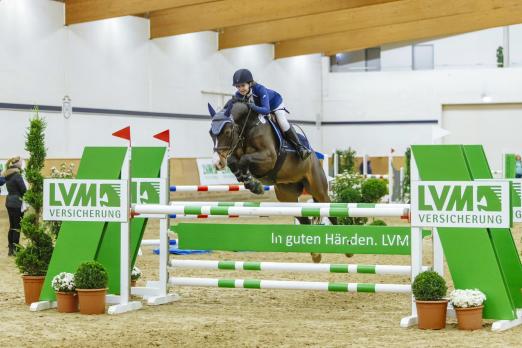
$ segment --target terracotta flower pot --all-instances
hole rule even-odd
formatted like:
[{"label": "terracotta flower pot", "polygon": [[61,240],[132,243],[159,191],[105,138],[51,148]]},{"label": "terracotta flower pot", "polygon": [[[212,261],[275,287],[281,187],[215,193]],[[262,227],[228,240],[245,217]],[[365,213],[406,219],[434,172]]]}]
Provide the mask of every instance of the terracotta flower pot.
[{"label": "terracotta flower pot", "polygon": [[131,287],[136,287],[136,284],[137,280],[131,280]]},{"label": "terracotta flower pot", "polygon": [[436,330],[445,328],[446,324],[446,316],[447,310],[448,300],[432,301],[418,301],[417,299],[416,303],[418,319],[418,329],[434,329]]},{"label": "terracotta flower pot", "polygon": [[78,296],[76,292],[56,292],[57,302],[57,308],[58,312],[63,313],[71,313],[78,312]]},{"label": "terracotta flower pot", "polygon": [[105,314],[106,294],[106,289],[76,289],[78,294],[79,304],[79,310],[81,314]]},{"label": "terracotta flower pot", "polygon": [[25,304],[30,305],[31,303],[39,301],[41,291],[46,276],[32,276],[24,275],[22,276],[24,288]]},{"label": "terracotta flower pot", "polygon": [[476,330],[482,328],[482,319],[483,305],[478,307],[474,307],[464,308],[455,307],[456,314],[458,322],[458,328],[461,330]]}]

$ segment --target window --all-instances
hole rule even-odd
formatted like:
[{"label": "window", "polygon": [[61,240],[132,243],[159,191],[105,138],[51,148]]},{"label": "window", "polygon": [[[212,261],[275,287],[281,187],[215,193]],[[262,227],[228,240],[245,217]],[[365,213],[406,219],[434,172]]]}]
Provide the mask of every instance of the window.
[{"label": "window", "polygon": [[369,48],[365,49],[365,51],[366,71],[380,71],[381,69],[380,55],[381,51],[379,46],[374,48]]},{"label": "window", "polygon": [[348,72],[350,71],[355,72],[365,71],[365,58],[364,51],[354,51],[352,52],[348,52],[338,53],[331,57],[331,72]]},{"label": "window", "polygon": [[381,70],[380,57],[380,47],[375,47],[357,51],[338,53],[330,57],[331,67],[331,72],[350,72],[373,71],[377,71]]},{"label": "window", "polygon": [[420,45],[413,45],[413,57],[412,61],[413,66],[413,70],[430,70],[434,69],[434,48],[432,44],[424,44]]},{"label": "window", "polygon": [[349,72],[372,71],[377,71],[381,70],[381,47],[373,47],[358,51],[337,53],[335,56],[330,56],[330,68],[332,72]]}]

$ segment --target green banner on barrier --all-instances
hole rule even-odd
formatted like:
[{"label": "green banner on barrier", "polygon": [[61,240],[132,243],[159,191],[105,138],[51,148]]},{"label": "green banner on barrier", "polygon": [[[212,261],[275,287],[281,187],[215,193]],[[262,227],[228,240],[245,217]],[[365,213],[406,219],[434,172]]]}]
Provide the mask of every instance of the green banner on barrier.
[{"label": "green banner on barrier", "polygon": [[282,252],[350,253],[359,254],[410,255],[410,227],[405,227],[337,225],[333,226],[315,225],[278,225],[230,224],[213,224],[181,223],[171,229],[178,234],[179,249],[189,249],[235,251]]}]

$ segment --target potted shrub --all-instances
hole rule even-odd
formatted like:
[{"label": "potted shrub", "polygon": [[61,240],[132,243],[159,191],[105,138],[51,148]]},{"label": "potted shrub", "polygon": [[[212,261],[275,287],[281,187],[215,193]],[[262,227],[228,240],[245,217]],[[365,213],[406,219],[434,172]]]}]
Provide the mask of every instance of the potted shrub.
[{"label": "potted shrub", "polygon": [[106,293],[108,281],[108,274],[103,265],[95,261],[89,261],[80,264],[75,274],[76,290],[78,294],[80,313],[85,314],[105,314]]},{"label": "potted shrub", "polygon": [[18,246],[15,262],[22,275],[24,286],[25,303],[30,304],[39,300],[40,294],[53,250],[53,244],[51,236],[47,233],[47,229],[41,220],[41,212],[43,204],[43,177],[41,173],[43,168],[46,154],[44,139],[44,132],[46,125],[43,119],[39,117],[37,108],[35,108],[36,116],[30,120],[30,125],[26,137],[25,149],[29,152],[30,156],[26,164],[25,177],[29,184],[29,188],[23,198],[30,208],[25,214],[21,222],[21,232],[25,240],[23,244]]},{"label": "potted shrub", "polygon": [[478,289],[468,289],[464,290],[456,289],[450,293],[450,301],[455,309],[458,322],[458,328],[461,330],[476,330],[482,328],[482,320],[483,304],[487,297]]},{"label": "potted shrub", "polygon": [[137,286],[136,285],[137,280],[141,277],[142,274],[140,269],[138,267],[134,266],[131,273],[131,286],[133,287]]},{"label": "potted shrub", "polygon": [[56,293],[57,301],[57,308],[58,312],[63,313],[69,313],[78,312],[78,298],[75,285],[74,278],[74,274],[71,273],[61,272],[53,278],[51,283],[53,288]]},{"label": "potted shrub", "polygon": [[447,289],[445,281],[436,271],[425,271],[416,276],[412,285],[412,292],[415,298],[418,320],[418,327],[421,329],[440,329],[445,328],[446,322],[446,316],[448,300],[442,298],[446,295]]}]

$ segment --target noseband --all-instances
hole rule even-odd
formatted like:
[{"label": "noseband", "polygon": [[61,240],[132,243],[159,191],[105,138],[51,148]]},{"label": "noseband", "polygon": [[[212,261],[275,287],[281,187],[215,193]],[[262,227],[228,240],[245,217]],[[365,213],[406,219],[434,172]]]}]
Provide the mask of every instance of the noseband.
[{"label": "noseband", "polygon": [[[213,151],[216,152],[222,151],[226,151],[226,155],[225,158],[228,158],[245,139],[244,133],[252,110],[249,108],[245,121],[241,130],[235,142],[232,146],[214,146]],[[239,130],[239,125],[233,121],[232,117],[230,117],[231,121],[225,121],[219,133],[215,137],[219,135],[223,129],[224,125],[227,123],[232,123],[232,135],[236,134]],[[216,140],[214,144],[218,143]]]}]

